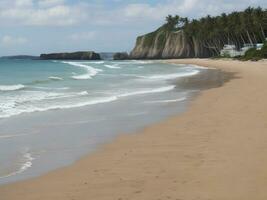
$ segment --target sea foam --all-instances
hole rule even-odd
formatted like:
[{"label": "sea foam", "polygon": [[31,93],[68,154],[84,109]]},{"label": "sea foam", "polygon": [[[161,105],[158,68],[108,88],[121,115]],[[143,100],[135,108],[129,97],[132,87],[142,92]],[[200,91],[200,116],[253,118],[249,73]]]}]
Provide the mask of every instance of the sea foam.
[{"label": "sea foam", "polygon": [[[21,102],[18,106],[17,103],[12,102],[7,105],[5,105],[5,107],[2,111],[0,108],[0,118],[5,118],[17,115],[24,113],[40,112],[44,111],[53,110],[63,109],[76,108],[85,106],[92,105],[114,101],[118,99],[118,97],[114,96],[109,96],[111,97],[107,97],[97,98],[91,99],[80,102],[62,102],[60,101],[56,102],[52,105],[48,104],[50,103],[44,104],[40,105],[42,106],[34,105],[34,102],[33,102],[27,106],[23,106],[23,102]],[[42,99],[51,100],[53,99],[66,98],[89,95],[88,94],[88,92],[84,91],[85,92],[76,93],[69,95],[62,96],[58,96],[42,97]],[[37,99],[36,97],[35,100]]]},{"label": "sea foam", "polygon": [[[15,96],[3,96],[0,100],[0,118],[5,118],[9,117],[23,113],[28,113],[38,111],[43,111],[60,108],[60,105],[51,106],[51,101],[57,101],[54,103],[64,100],[64,99],[75,98],[88,95],[88,91],[74,92],[62,93],[56,92],[34,91],[24,91],[23,93]],[[73,106],[75,107],[75,103],[66,106],[66,108]],[[65,108],[64,104],[62,103],[63,104],[62,108]],[[49,101],[48,104],[44,102]]]},{"label": "sea foam", "polygon": [[176,86],[175,85],[171,85],[169,86],[157,88],[150,88],[142,90],[135,91],[131,92],[128,92],[117,95],[119,97],[125,97],[137,95],[149,94],[154,93],[158,93],[165,92],[173,90]]},{"label": "sea foam", "polygon": [[172,103],[177,102],[184,101],[188,98],[185,97],[180,98],[176,99],[162,100],[148,101],[145,103]]},{"label": "sea foam", "polygon": [[63,78],[55,76],[50,76],[49,79],[52,80],[58,81],[63,80]]},{"label": "sea foam", "polygon": [[35,159],[29,151],[27,150],[28,151],[24,153],[20,162],[21,162],[20,167],[15,171],[5,175],[1,176],[0,177],[1,178],[5,178],[19,174],[23,173],[23,172],[32,167],[33,163],[33,159],[34,161]]},{"label": "sea foam", "polygon": [[91,79],[92,77],[97,75],[98,73],[104,71],[101,69],[97,69],[88,65],[84,64],[86,63],[75,62],[71,62],[63,61],[62,63],[68,64],[74,66],[83,68],[87,70],[87,73],[85,74],[72,76],[72,78],[78,80],[82,80]]},{"label": "sea foam", "polygon": [[0,91],[13,91],[20,90],[26,87],[24,86],[26,85],[18,84],[16,85],[0,85]]},{"label": "sea foam", "polygon": [[190,70],[186,72],[175,73],[169,74],[156,75],[146,76],[139,76],[139,78],[142,78],[150,80],[168,80],[175,79],[181,77],[191,76],[195,75],[199,73],[199,70]]},{"label": "sea foam", "polygon": [[112,69],[119,69],[122,68],[115,65],[106,65],[108,64],[104,65],[106,67]]},{"label": "sea foam", "polygon": [[[105,97],[94,98],[78,102],[65,103],[61,101],[59,101],[53,105],[47,104],[39,104],[42,106],[35,105],[36,101],[47,100],[52,100],[66,98],[89,95],[87,91],[83,91],[78,93],[66,93],[68,94],[61,93],[57,93],[35,92],[27,92],[29,95],[23,97],[23,98],[19,97],[14,99],[9,99],[8,103],[0,103],[2,109],[0,109],[0,118],[4,118],[25,113],[38,112],[51,110],[64,109],[74,108],[110,102],[115,101],[121,98],[138,95],[150,94],[155,93],[165,92],[173,90],[177,86],[173,85],[163,87],[155,88],[148,88],[140,90],[134,91],[130,91],[109,96]],[[31,103],[27,105],[29,106],[24,106],[26,103]]]}]

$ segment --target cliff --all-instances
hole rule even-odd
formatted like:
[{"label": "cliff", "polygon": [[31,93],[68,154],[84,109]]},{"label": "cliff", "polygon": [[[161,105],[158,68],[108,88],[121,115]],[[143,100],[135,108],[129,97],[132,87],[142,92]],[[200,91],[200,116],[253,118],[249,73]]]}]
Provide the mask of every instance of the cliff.
[{"label": "cliff", "polygon": [[[248,44],[252,45],[252,46],[258,43],[264,43],[267,36],[267,9],[249,7],[243,11],[235,12],[227,14],[223,13],[217,16],[212,16],[208,15],[199,19],[193,19],[191,20],[186,17],[167,15],[165,24],[163,25],[157,30],[151,33],[138,37],[135,46],[130,55],[131,59],[153,59],[176,58],[186,58],[219,56],[222,48],[226,45],[233,45],[237,51]],[[253,54],[259,53],[258,51]]]},{"label": "cliff", "polygon": [[46,60],[51,60],[49,59],[56,60],[100,60],[101,58],[99,54],[92,51],[80,51],[82,52],[65,53],[60,53],[42,54],[41,53],[40,58]]},{"label": "cliff", "polygon": [[139,36],[136,41],[136,45],[130,54],[130,59],[158,59],[177,58],[181,58],[208,57],[212,55],[212,52],[207,48],[202,45],[200,41],[192,37],[187,37],[183,30],[175,31],[167,31],[161,28],[156,31],[142,36]]}]

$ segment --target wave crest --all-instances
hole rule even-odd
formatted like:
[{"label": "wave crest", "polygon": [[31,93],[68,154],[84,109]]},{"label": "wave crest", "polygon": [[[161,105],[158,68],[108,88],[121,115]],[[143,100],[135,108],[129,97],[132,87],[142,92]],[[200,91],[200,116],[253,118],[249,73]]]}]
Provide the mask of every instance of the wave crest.
[{"label": "wave crest", "polygon": [[0,91],[13,91],[20,90],[26,87],[27,86],[20,84],[16,84],[18,85],[0,85]]},{"label": "wave crest", "polygon": [[63,78],[55,76],[50,76],[49,79],[52,80],[58,81],[63,80]]},{"label": "wave crest", "polygon": [[122,68],[115,65],[109,65],[108,64],[104,65],[104,66],[111,69],[119,69]]},{"label": "wave crest", "polygon": [[103,71],[104,70],[94,68],[90,66],[85,64],[86,63],[72,62],[63,61],[62,63],[68,64],[74,66],[83,68],[87,70],[87,73],[85,74],[72,76],[72,78],[78,80],[82,80],[91,79],[92,77],[97,75],[98,73]]},{"label": "wave crest", "polygon": [[161,75],[144,76],[140,76],[138,77],[143,78],[153,80],[168,80],[175,79],[181,77],[191,76],[195,75],[199,73],[199,70],[189,70],[191,71],[176,73]]},{"label": "wave crest", "polygon": [[165,92],[173,90],[176,86],[175,85],[171,85],[169,86],[163,87],[152,89],[148,89],[137,91],[129,92],[117,95],[119,96],[117,97],[126,97],[136,95],[141,95],[145,94],[158,93]]}]

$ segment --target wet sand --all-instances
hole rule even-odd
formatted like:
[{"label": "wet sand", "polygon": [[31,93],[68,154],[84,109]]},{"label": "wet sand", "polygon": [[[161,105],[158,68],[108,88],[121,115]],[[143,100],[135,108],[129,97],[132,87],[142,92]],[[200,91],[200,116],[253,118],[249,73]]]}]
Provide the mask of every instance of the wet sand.
[{"label": "wet sand", "polygon": [[140,133],[132,135],[123,135],[116,139],[113,143],[106,145],[94,154],[86,157],[71,166],[51,172],[43,176],[26,181],[0,186],[0,200],[43,200],[52,199],[63,200],[93,199],[106,200],[147,199],[204,200],[267,200],[267,194],[266,190],[267,182],[267,62],[247,62],[199,59],[187,59],[185,60],[170,60],[164,62],[191,64],[217,68],[229,73],[232,77],[222,87],[209,89],[201,93],[191,104],[188,110],[183,114],[146,128]]}]

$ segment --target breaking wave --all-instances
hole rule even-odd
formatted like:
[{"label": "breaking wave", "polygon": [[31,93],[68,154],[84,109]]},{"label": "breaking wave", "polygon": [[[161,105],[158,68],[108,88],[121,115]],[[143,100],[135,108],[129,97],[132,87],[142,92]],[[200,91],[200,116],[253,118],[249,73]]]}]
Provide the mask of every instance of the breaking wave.
[{"label": "breaking wave", "polygon": [[142,90],[130,92],[123,93],[118,95],[118,97],[126,97],[136,95],[141,95],[145,94],[156,93],[165,92],[173,90],[176,86],[175,85],[171,85],[169,86],[157,88],[154,88]]},{"label": "breaking wave", "polygon": [[[52,106],[50,102],[36,105],[36,102],[46,100],[53,100],[67,98],[67,99],[72,97],[75,98],[79,96],[84,96],[88,95],[88,91],[84,91],[77,93],[66,93],[68,94],[60,93],[35,92],[28,92],[28,95],[23,96],[23,98],[19,96],[19,97],[13,99],[9,99],[9,101],[0,102],[1,107],[0,112],[0,118],[4,118],[25,113],[38,112],[52,110],[61,109],[65,109],[74,108],[103,103],[106,103],[118,100],[118,99],[131,96],[149,94],[156,93],[165,92],[173,90],[177,86],[173,85],[157,88],[149,88],[141,90],[133,91],[129,91],[117,94],[112,95],[107,97],[97,97],[90,99],[85,99],[79,102],[75,101],[55,101]],[[29,106],[25,106],[26,103]]]},{"label": "breaking wave", "polygon": [[27,86],[20,84],[16,84],[18,85],[0,85],[0,91],[13,91],[20,90],[26,87]]},{"label": "breaking wave", "polygon": [[197,70],[191,70],[187,72],[174,73],[170,74],[159,75],[145,76],[139,76],[137,77],[151,80],[168,80],[175,79],[181,77],[192,76],[197,74],[200,72]]},{"label": "breaking wave", "polygon": [[78,80],[82,80],[91,79],[92,77],[97,75],[98,73],[104,71],[101,69],[97,69],[88,65],[84,64],[86,63],[75,62],[71,62],[63,61],[62,63],[68,64],[73,66],[80,67],[86,69],[87,73],[80,75],[71,76],[73,77],[71,78]]},{"label": "breaking wave", "polygon": [[63,80],[63,78],[55,76],[50,76],[49,79],[52,80],[58,81]]},{"label": "breaking wave", "polygon": [[119,69],[122,68],[115,65],[106,65],[108,64],[104,65],[106,67],[112,69]]}]

